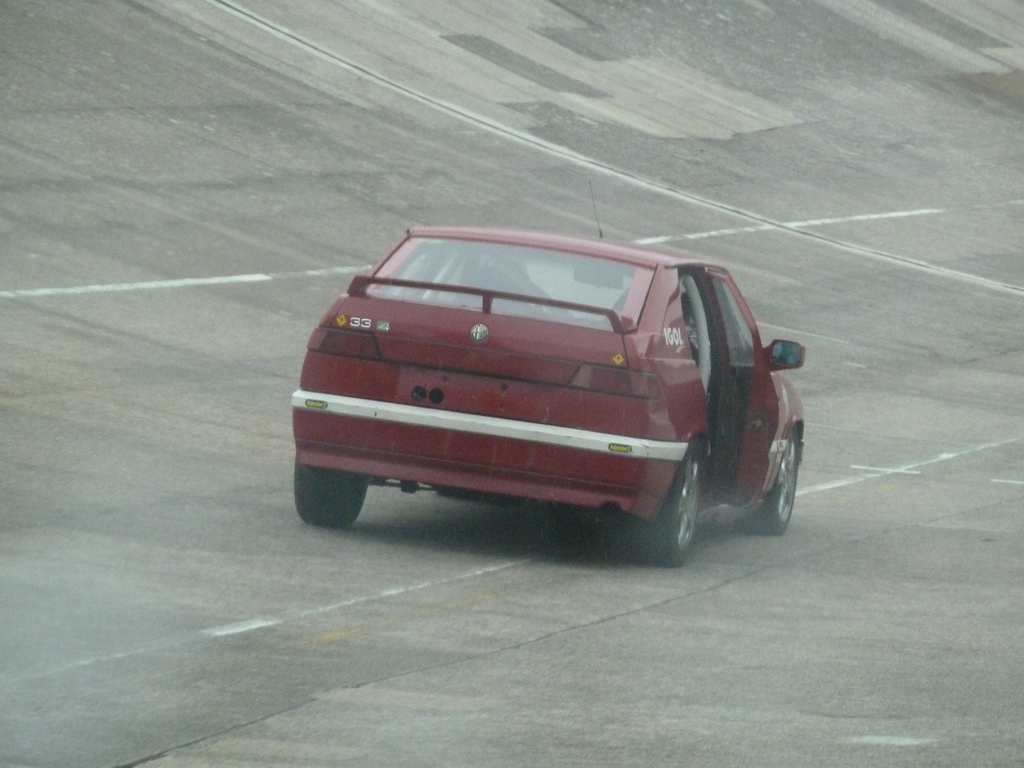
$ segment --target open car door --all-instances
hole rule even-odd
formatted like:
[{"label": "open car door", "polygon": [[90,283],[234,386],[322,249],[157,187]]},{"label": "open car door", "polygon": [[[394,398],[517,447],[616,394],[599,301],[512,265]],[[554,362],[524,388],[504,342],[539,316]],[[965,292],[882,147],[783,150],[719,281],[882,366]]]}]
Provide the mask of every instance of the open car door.
[{"label": "open car door", "polygon": [[709,368],[706,375],[708,397],[709,453],[706,471],[706,487],[710,502],[745,506],[758,498],[765,487],[775,459],[773,451],[779,423],[779,405],[768,363],[753,316],[728,273],[710,266],[685,270],[680,281],[690,296],[690,310],[704,316],[697,338],[709,347],[698,351],[698,361],[704,375],[705,366]]}]

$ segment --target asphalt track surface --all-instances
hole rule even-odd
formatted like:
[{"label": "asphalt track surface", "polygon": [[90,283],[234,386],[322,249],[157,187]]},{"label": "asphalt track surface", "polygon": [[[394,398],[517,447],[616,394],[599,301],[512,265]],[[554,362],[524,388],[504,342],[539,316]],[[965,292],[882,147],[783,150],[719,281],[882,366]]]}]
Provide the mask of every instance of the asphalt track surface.
[{"label": "asphalt track surface", "polygon": [[[445,1],[183,0],[0,0],[0,766],[603,766],[1003,766],[1024,764],[1024,5],[1010,0]],[[308,333],[332,298],[411,224],[468,224],[596,234],[595,205],[605,237],[695,249],[729,266],[756,311],[764,338],[793,337],[809,347],[807,367],[793,375],[808,409],[807,444],[794,520],[784,538],[763,538],[723,524],[704,531],[682,570],[646,567],[585,526],[567,539],[546,512],[374,488],[354,529],[340,533],[304,527],[291,505],[290,402]]]}]

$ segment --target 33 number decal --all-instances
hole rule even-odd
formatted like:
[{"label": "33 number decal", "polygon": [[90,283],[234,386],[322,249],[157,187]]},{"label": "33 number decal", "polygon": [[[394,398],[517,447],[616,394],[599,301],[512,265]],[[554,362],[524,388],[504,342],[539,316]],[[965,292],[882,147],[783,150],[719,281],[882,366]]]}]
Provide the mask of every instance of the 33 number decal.
[{"label": "33 number decal", "polygon": [[370,329],[373,323],[372,319],[368,318],[354,317],[348,317],[344,315],[336,317],[336,324],[339,326],[345,326],[360,329]]}]

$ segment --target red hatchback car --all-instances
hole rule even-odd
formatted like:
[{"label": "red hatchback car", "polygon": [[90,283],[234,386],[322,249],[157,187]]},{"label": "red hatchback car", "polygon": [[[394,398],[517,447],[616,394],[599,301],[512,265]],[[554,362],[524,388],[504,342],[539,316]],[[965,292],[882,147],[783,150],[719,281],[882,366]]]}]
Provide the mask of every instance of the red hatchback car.
[{"label": "red hatchback car", "polygon": [[360,512],[369,485],[398,480],[404,489],[469,490],[627,514],[643,521],[656,561],[679,565],[704,514],[720,504],[748,510],[764,532],[781,535],[790,521],[802,451],[803,411],[796,389],[777,372],[803,365],[804,346],[778,339],[763,347],[753,316],[727,270],[691,255],[637,246],[524,232],[454,228],[420,228],[409,231],[384,258],[334,302],[310,337],[299,388],[292,399],[296,445],[295,500],[299,516],[309,524],[334,527],[351,526]]}]

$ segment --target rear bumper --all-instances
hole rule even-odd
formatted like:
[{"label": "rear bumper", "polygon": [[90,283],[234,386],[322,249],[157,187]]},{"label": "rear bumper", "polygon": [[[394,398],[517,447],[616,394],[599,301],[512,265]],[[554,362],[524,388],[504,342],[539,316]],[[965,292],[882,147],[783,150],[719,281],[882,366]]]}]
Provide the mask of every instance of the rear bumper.
[{"label": "rear bumper", "polygon": [[432,407],[400,404],[298,390],[292,396],[293,422],[299,462],[377,477],[491,492],[592,507],[610,504],[643,518],[654,517],[688,445],[684,442],[661,441],[449,411]]}]

